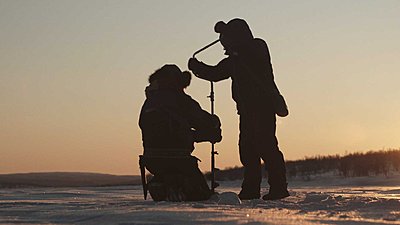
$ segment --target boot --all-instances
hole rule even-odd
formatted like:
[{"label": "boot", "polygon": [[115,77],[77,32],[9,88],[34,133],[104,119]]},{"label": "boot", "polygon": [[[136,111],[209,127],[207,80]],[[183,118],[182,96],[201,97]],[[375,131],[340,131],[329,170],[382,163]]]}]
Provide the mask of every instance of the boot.
[{"label": "boot", "polygon": [[[241,200],[245,200],[258,199],[260,198],[260,191],[261,177],[261,173],[255,173],[251,174],[254,171],[247,168],[245,168],[245,174],[244,179],[241,186],[241,190],[238,196]],[[256,170],[257,172],[260,170]]]},{"label": "boot", "polygon": [[162,182],[156,181],[155,182],[153,178],[147,185],[147,187],[151,196],[154,201],[165,201],[167,197],[166,187],[164,183]]},{"label": "boot", "polygon": [[260,198],[260,193],[258,192],[251,192],[245,191],[242,189],[238,195],[238,196],[241,200],[245,200],[258,199]]},{"label": "boot", "polygon": [[285,185],[278,187],[271,186],[269,190],[269,193],[263,196],[262,199],[265,200],[277,200],[285,198],[289,196],[291,196],[290,195],[287,189],[287,182]]}]

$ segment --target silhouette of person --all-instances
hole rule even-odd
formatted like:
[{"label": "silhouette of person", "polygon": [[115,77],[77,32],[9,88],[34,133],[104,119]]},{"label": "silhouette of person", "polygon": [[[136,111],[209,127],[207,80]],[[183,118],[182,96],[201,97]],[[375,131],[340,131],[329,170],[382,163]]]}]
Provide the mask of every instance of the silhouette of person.
[{"label": "silhouette of person", "polygon": [[239,196],[242,199],[253,199],[260,198],[260,185],[262,180],[261,169],[261,159],[265,162],[268,175],[269,193],[263,196],[263,200],[271,200],[280,199],[289,196],[287,189],[286,174],[285,164],[283,154],[279,149],[277,139],[275,135],[276,129],[276,118],[273,99],[271,93],[276,90],[272,66],[270,60],[269,50],[265,41],[258,38],[254,38],[248,24],[242,19],[235,18],[227,23],[220,21],[215,25],[214,30],[220,34],[220,41],[224,48],[225,53],[228,57],[223,59],[215,66],[208,65],[201,62],[194,58],[189,59],[188,64],[189,69],[198,77],[206,80],[215,82],[229,78],[232,80],[232,97],[236,103],[238,113],[240,116],[240,127],[239,146],[240,160],[244,167],[244,178]]},{"label": "silhouette of person", "polygon": [[168,200],[173,201],[190,201],[205,200],[209,198],[212,193],[208,186],[204,177],[198,167],[198,159],[190,154],[194,151],[194,142],[201,142],[206,141],[214,143],[218,142],[222,140],[219,118],[201,109],[200,105],[183,91],[189,85],[191,80],[191,74],[187,71],[183,72],[175,65],[165,65],[152,74],[149,78],[150,85],[145,88],[146,99],[142,107],[139,119],[139,125],[141,129],[144,149],[145,164],[147,169],[155,176],[149,182],[147,186],[151,196],[156,201]]}]

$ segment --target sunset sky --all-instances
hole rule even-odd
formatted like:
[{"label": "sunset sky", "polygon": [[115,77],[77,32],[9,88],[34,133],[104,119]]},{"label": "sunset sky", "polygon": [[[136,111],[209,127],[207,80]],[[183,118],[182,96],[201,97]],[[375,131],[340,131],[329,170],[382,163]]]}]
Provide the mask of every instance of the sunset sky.
[{"label": "sunset sky", "polygon": [[[289,106],[290,117],[278,119],[277,134],[281,149],[288,161],[316,155],[341,154],[348,152],[400,148],[400,1],[353,0],[347,1],[318,0],[236,1],[106,1],[0,0],[0,173],[63,171],[77,171],[119,174],[139,174],[137,157],[142,151],[141,134],[138,125],[138,114],[145,98],[144,93],[148,76],[165,63],[175,63],[183,70],[187,69],[187,61],[194,51],[218,38],[212,27],[219,20],[227,21],[236,17],[247,20],[255,36],[265,39],[269,45],[276,81]],[[222,120],[223,141],[215,147],[221,152],[217,159],[217,166],[222,168],[240,165],[237,146],[238,138],[238,118],[230,91],[230,79],[216,84],[216,112]],[[204,109],[209,110],[209,83],[195,78],[187,91]],[[197,56],[202,61],[213,65],[224,57],[222,47],[217,45]],[[210,144],[197,144],[195,153],[201,160],[201,170],[209,170]]]}]

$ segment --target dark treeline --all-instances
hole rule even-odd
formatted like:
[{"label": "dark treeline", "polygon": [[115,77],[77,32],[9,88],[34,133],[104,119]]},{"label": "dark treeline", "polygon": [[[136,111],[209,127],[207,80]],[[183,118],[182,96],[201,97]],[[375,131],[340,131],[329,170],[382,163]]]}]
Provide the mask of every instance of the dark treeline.
[{"label": "dark treeline", "polygon": [[[310,157],[300,160],[286,162],[287,170],[287,176],[291,178],[301,177],[299,178],[307,179],[314,175],[330,173],[334,175],[346,177],[371,176],[382,175],[387,176],[392,172],[400,172],[400,149],[392,150],[370,151],[365,153],[353,153],[342,156],[338,155],[318,156]],[[243,167],[235,167],[222,170],[217,172],[216,177],[217,180],[234,180],[243,178]]]}]

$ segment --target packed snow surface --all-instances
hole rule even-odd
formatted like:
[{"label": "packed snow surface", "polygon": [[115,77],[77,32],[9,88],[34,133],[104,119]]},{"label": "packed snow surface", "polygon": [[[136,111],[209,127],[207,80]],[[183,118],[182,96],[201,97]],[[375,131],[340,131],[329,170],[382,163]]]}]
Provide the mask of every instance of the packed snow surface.
[{"label": "packed snow surface", "polygon": [[[0,224],[161,224],[301,224],[369,224],[400,224],[400,186],[394,185],[368,186],[364,185],[360,186],[349,185],[342,181],[335,182],[339,186],[323,185],[330,182],[292,182],[289,186],[291,196],[285,199],[276,201],[250,200],[240,201],[235,194],[240,190],[240,180],[231,182],[221,182],[221,186],[216,189],[220,194],[207,201],[175,203],[169,202],[154,202],[150,200],[144,200],[141,186],[106,187],[84,188],[52,188],[0,189]],[[355,182],[348,179],[347,183]]]}]

